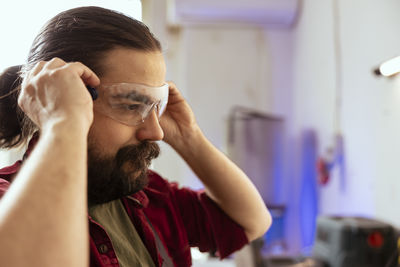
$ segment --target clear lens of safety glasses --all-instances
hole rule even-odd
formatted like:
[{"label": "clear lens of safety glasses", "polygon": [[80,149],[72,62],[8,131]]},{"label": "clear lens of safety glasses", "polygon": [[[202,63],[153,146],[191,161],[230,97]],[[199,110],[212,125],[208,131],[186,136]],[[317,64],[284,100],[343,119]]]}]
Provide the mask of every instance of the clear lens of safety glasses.
[{"label": "clear lens of safety glasses", "polygon": [[126,83],[115,83],[111,84],[103,84],[96,88],[99,94],[98,99],[94,103],[94,109],[98,112],[124,124],[131,126],[137,125],[143,122],[154,109],[158,117],[158,118],[162,115],[166,108],[168,101],[169,85],[165,84],[160,87],[150,87],[142,84]]}]

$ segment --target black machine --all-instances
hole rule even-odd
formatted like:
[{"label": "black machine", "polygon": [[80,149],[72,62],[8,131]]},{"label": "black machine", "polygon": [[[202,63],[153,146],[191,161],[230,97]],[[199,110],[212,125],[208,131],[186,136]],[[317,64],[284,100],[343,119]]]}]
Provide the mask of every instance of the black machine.
[{"label": "black machine", "polygon": [[313,257],[323,262],[325,266],[334,267],[391,267],[398,266],[398,250],[397,243],[398,235],[394,227],[386,223],[377,220],[359,217],[322,216],[317,219],[317,234],[315,243],[313,249]]}]

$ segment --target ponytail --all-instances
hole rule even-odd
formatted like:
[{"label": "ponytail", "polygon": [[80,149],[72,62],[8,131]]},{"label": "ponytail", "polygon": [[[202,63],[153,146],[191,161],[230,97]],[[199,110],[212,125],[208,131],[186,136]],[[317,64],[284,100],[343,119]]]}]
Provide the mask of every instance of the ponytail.
[{"label": "ponytail", "polygon": [[18,146],[24,143],[27,139],[26,130],[22,131],[25,117],[22,111],[19,107],[17,101],[22,79],[19,74],[22,67],[20,64],[16,66],[13,66],[6,69],[0,74],[0,148],[10,148]]}]

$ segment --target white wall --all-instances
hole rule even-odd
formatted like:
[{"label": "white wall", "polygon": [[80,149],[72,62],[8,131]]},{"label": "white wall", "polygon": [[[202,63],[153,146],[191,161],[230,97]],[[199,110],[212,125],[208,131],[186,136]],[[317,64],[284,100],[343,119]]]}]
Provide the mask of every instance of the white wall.
[{"label": "white wall", "polygon": [[[382,1],[374,0],[355,0],[349,1],[339,0],[339,6],[342,58],[342,105],[340,110],[341,128],[344,138],[347,173],[344,190],[341,186],[337,167],[333,172],[333,177],[328,185],[319,189],[320,201],[319,206],[321,214],[361,214],[382,218],[400,227],[400,215],[394,208],[400,201],[399,193],[400,181],[398,175],[400,119],[400,84],[398,79],[389,80],[372,76],[372,69],[384,60],[400,54],[400,36],[398,32],[400,2],[395,0]],[[323,153],[333,142],[335,131],[334,122],[336,79],[335,67],[332,1],[304,0],[299,22],[294,32],[294,49],[292,111],[288,113],[291,127],[290,136],[295,141],[305,129],[312,129],[317,133],[319,155]],[[294,185],[298,185],[299,177],[294,171],[293,179]],[[299,153],[292,163],[300,160]]]},{"label": "white wall", "polygon": [[[303,0],[299,21],[294,29],[261,29],[257,27],[232,25],[218,26],[189,27],[172,32],[164,31],[165,43],[170,45],[166,54],[169,61],[170,78],[176,80],[191,104],[206,135],[220,148],[224,150],[226,115],[231,105],[238,104],[251,105],[267,112],[285,117],[288,136],[287,140],[285,185],[286,199],[289,203],[287,232],[290,237],[289,247],[295,250],[301,250],[300,225],[301,175],[302,167],[302,136],[307,131],[315,133],[315,154],[324,155],[327,149],[333,145],[336,132],[340,130],[344,139],[346,171],[345,180],[341,180],[338,167],[334,167],[330,182],[325,186],[318,187],[319,207],[320,214],[352,214],[373,216],[389,221],[400,227],[400,214],[392,208],[400,201],[397,191],[400,187],[400,180],[397,176],[400,125],[400,80],[377,78],[372,75],[372,69],[381,61],[399,54],[400,40],[398,33],[400,2],[396,0],[381,1],[377,0],[338,0],[341,56],[342,63],[338,68],[342,81],[338,84],[336,73],[338,60],[335,56],[333,1]],[[172,152],[168,152],[155,164],[158,169],[185,184],[196,184],[194,179],[178,158],[167,159]],[[342,94],[342,104],[338,109],[335,103],[337,92]],[[340,126],[335,125],[335,112],[339,114]]]},{"label": "white wall", "polygon": [[[144,21],[162,42],[168,67],[167,78],[175,81],[193,109],[199,124],[208,138],[220,149],[226,153],[228,115],[231,108],[236,105],[241,105],[267,112],[273,115],[283,115],[288,110],[284,107],[289,96],[291,67],[289,63],[292,59],[291,52],[291,35],[289,30],[274,30],[268,31],[259,25],[244,23],[227,23],[199,24],[193,23],[172,28],[168,26],[167,18],[165,14],[166,4],[150,0],[145,0],[143,4],[144,8]],[[185,164],[167,146],[163,146],[162,156],[155,163],[155,168],[167,176],[184,184],[196,187],[201,186]]]},{"label": "white wall", "polygon": [[[179,63],[184,66],[179,73],[169,73],[169,78],[174,80],[178,79],[181,83],[178,84],[191,105],[196,115],[197,120],[206,135],[220,149],[226,152],[226,131],[229,111],[235,105],[242,105],[264,110],[272,110],[271,81],[270,77],[265,75],[265,70],[269,69],[270,55],[265,43],[263,30],[257,27],[245,26],[205,26],[193,26],[181,29],[180,34],[181,49],[178,51],[183,60]],[[173,177],[184,183],[196,186],[196,180],[189,172],[189,176]],[[165,172],[171,172],[169,163]],[[173,51],[169,48],[167,55]]]},{"label": "white wall", "polygon": [[344,64],[344,83],[345,101],[343,111],[344,123],[349,145],[349,158],[355,165],[351,165],[353,172],[352,182],[355,190],[365,177],[370,180],[369,188],[365,187],[364,192],[371,193],[363,195],[363,187],[354,194],[361,204],[372,198],[374,207],[373,215],[380,217],[400,226],[400,214],[393,209],[400,200],[398,192],[400,188],[400,180],[398,174],[400,142],[398,138],[400,131],[400,84],[398,78],[393,80],[383,79],[378,79],[368,74],[372,66],[384,60],[400,54],[400,37],[398,33],[400,20],[397,12],[400,8],[400,2],[393,0],[383,1],[341,1],[343,17],[345,24],[343,28]]},{"label": "white wall", "polygon": [[[157,1],[147,0],[143,2],[144,8],[144,20],[161,40],[164,47],[168,69],[167,78],[175,81],[192,107],[195,113],[199,124],[208,138],[220,149],[226,153],[227,135],[227,119],[229,111],[235,104],[254,108],[276,116],[287,118],[288,114],[292,114],[292,94],[294,38],[293,29],[287,28],[266,28],[260,25],[240,23],[189,24],[171,28],[166,27],[167,19],[165,13],[166,5]],[[203,187],[183,161],[166,145],[162,145],[162,155],[154,162],[154,168],[166,177],[195,188]],[[284,180],[280,196],[283,202],[290,204],[288,208],[290,222],[298,221],[297,207],[287,202],[295,202],[299,197],[296,188],[292,188],[293,181],[289,180],[292,170],[289,159],[283,163],[286,167],[283,174]],[[289,240],[287,245],[293,250],[299,249],[299,227],[294,227],[291,222],[288,227]],[[290,150],[291,144],[287,143],[288,154],[293,154]]]}]

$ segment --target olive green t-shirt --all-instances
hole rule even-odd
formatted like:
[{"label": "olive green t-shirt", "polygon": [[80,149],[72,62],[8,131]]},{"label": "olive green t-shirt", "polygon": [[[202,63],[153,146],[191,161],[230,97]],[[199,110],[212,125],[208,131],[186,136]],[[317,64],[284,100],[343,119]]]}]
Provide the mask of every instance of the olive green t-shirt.
[{"label": "olive green t-shirt", "polygon": [[110,202],[89,207],[89,213],[93,220],[103,226],[110,238],[118,260],[120,267],[156,267],[148,251],[144,245],[129,217],[121,201],[119,200],[115,200]]}]

